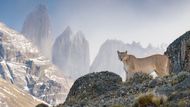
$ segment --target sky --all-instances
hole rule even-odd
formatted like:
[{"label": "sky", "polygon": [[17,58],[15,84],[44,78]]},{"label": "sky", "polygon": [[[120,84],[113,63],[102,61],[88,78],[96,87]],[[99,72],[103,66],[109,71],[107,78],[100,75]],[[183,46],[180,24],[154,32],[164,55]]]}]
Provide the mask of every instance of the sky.
[{"label": "sky", "polygon": [[190,0],[0,0],[0,22],[4,23],[10,27],[17,30],[17,31],[21,31],[26,16],[40,4],[46,5],[48,9],[49,14],[52,27],[53,36],[55,38],[61,34],[67,26],[70,26],[73,31],[76,32],[80,30],[84,33],[87,40],[89,40],[91,61],[93,60],[103,42],[108,39],[114,39],[121,40],[126,43],[130,43],[134,41],[140,42],[143,46],[147,46],[150,43],[154,45],[154,46],[158,46],[164,43],[169,44],[178,37],[190,29]]}]

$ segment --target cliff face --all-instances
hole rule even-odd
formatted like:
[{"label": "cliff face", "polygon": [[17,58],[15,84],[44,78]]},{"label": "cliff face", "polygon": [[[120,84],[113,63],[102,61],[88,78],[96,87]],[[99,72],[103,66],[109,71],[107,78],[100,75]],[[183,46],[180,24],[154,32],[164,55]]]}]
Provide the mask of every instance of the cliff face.
[{"label": "cliff face", "polygon": [[187,32],[178,38],[168,46],[167,51],[166,50],[165,54],[168,55],[171,62],[171,67],[170,67],[172,72],[177,73],[179,73],[181,71],[190,71],[190,31],[188,32]]},{"label": "cliff face", "polygon": [[63,102],[69,90],[70,86],[73,82],[67,77],[57,68],[50,62],[50,60],[43,56],[34,45],[21,34],[11,29],[4,25],[5,24],[0,23],[0,77],[8,82],[17,86],[21,89],[26,91],[32,95],[47,102],[51,104],[55,104]]},{"label": "cliff face", "polygon": [[64,73],[74,79],[86,74],[89,72],[89,46],[88,42],[85,38],[83,33],[81,32],[77,32],[75,35],[72,31],[70,27],[67,27],[61,35],[55,40],[52,51],[52,62],[56,65],[63,70]]},{"label": "cliff face", "polygon": [[52,41],[51,29],[51,25],[49,17],[47,8],[43,5],[38,5],[26,18],[24,22],[23,29],[22,27],[22,32],[25,36],[27,38],[33,42],[33,44],[35,44],[43,54],[44,55],[49,58],[51,58],[51,50],[53,39]]}]

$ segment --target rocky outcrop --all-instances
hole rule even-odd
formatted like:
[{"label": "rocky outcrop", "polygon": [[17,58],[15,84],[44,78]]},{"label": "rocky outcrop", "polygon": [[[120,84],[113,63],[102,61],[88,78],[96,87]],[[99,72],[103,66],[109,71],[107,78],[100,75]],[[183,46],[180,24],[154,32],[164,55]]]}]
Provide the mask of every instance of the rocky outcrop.
[{"label": "rocky outcrop", "polygon": [[17,86],[21,89],[26,91],[32,95],[45,101],[51,104],[57,104],[63,102],[69,90],[72,83],[72,80],[66,76],[55,66],[50,62],[50,60],[41,55],[37,48],[28,40],[21,34],[11,29],[4,25],[5,24],[0,23],[0,73],[0,77],[8,82],[13,84]]},{"label": "rocky outcrop", "polygon": [[164,51],[165,50],[161,48],[157,48],[150,45],[148,47],[144,48],[143,48],[141,44],[137,42],[134,42],[130,44],[126,44],[121,41],[117,40],[106,40],[101,47],[97,55],[90,68],[90,72],[95,72],[104,71],[108,70],[120,75],[123,79],[124,81],[125,79],[125,71],[124,71],[122,62],[118,59],[117,50],[121,51],[125,51],[127,50],[129,54],[132,54],[136,56],[137,57],[145,57],[153,54],[160,53],[162,54]]},{"label": "rocky outcrop", "polygon": [[[80,78],[75,81],[70,91],[64,104],[61,104],[56,107],[117,107],[115,106],[124,107],[140,107],[137,105],[152,105],[152,107],[164,106],[170,107],[175,106],[175,107],[179,106],[183,106],[185,107],[190,106],[190,101],[189,103],[190,95],[190,83],[188,82],[190,79],[190,73],[186,72],[180,72],[178,75],[174,74],[171,75],[166,77],[153,79],[149,76],[145,74],[140,73],[136,73],[133,78],[129,80],[124,83],[122,82],[121,77],[114,73],[105,71],[106,72],[92,73],[91,73]],[[145,94],[146,93],[153,93],[151,94]],[[139,101],[143,99],[145,100],[141,101]],[[155,102],[152,104],[150,103]],[[144,92],[145,95],[143,95]]]},{"label": "rocky outcrop", "polygon": [[69,92],[68,96],[66,100],[66,103],[71,104],[69,103],[77,104],[80,99],[81,99],[81,103],[84,102],[89,99],[96,98],[103,94],[109,93],[109,91],[113,91],[118,89],[119,87],[119,85],[122,81],[122,79],[117,75],[113,73],[107,72],[101,72],[99,73],[92,73],[78,79],[77,80],[73,85],[71,89],[70,90],[70,94]]},{"label": "rocky outcrop", "polygon": [[81,31],[76,33],[76,34],[73,33],[70,27],[67,27],[63,33],[55,40],[52,51],[52,62],[56,65],[63,70],[64,73],[74,79],[86,74],[89,72],[89,46],[88,42],[85,38],[83,33]]},{"label": "rocky outcrop", "polygon": [[52,40],[51,29],[51,25],[48,13],[46,6],[42,5],[38,5],[26,18],[24,22],[23,29],[22,27],[22,32],[25,36],[26,37],[34,43],[46,57],[51,58],[51,50],[53,39]]},{"label": "rocky outcrop", "polygon": [[189,71],[190,73],[190,31],[187,32],[178,38],[168,46],[167,51],[166,50],[165,54],[168,55],[171,62],[171,67],[170,67],[172,72],[177,73],[181,71]]}]

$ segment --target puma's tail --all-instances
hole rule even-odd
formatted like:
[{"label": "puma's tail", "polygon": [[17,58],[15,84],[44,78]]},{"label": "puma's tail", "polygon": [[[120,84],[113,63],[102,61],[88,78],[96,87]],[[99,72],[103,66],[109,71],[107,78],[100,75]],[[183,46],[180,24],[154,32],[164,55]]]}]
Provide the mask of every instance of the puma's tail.
[{"label": "puma's tail", "polygon": [[167,70],[168,76],[170,74],[171,70],[171,62],[169,58],[168,59]]},{"label": "puma's tail", "polygon": [[164,55],[166,55],[168,59],[167,70],[168,75],[169,75],[172,69],[171,66],[171,61],[167,53],[168,52],[164,52]]}]

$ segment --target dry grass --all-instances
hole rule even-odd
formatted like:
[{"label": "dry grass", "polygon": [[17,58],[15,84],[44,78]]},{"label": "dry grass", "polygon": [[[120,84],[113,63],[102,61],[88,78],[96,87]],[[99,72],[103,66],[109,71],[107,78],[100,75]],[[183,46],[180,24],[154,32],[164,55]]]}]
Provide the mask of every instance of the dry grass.
[{"label": "dry grass", "polygon": [[167,100],[167,97],[163,95],[157,95],[151,92],[147,92],[149,93],[142,94],[137,97],[134,104],[133,103],[133,107],[159,107],[164,104]]},{"label": "dry grass", "polygon": [[27,92],[23,91],[12,84],[11,84],[4,80],[0,79],[0,95],[1,93],[0,99],[1,99],[0,101],[4,103],[0,103],[0,106],[3,106],[8,105],[10,107],[34,107],[38,104],[43,102],[40,100],[38,100],[34,98],[30,95]]}]

